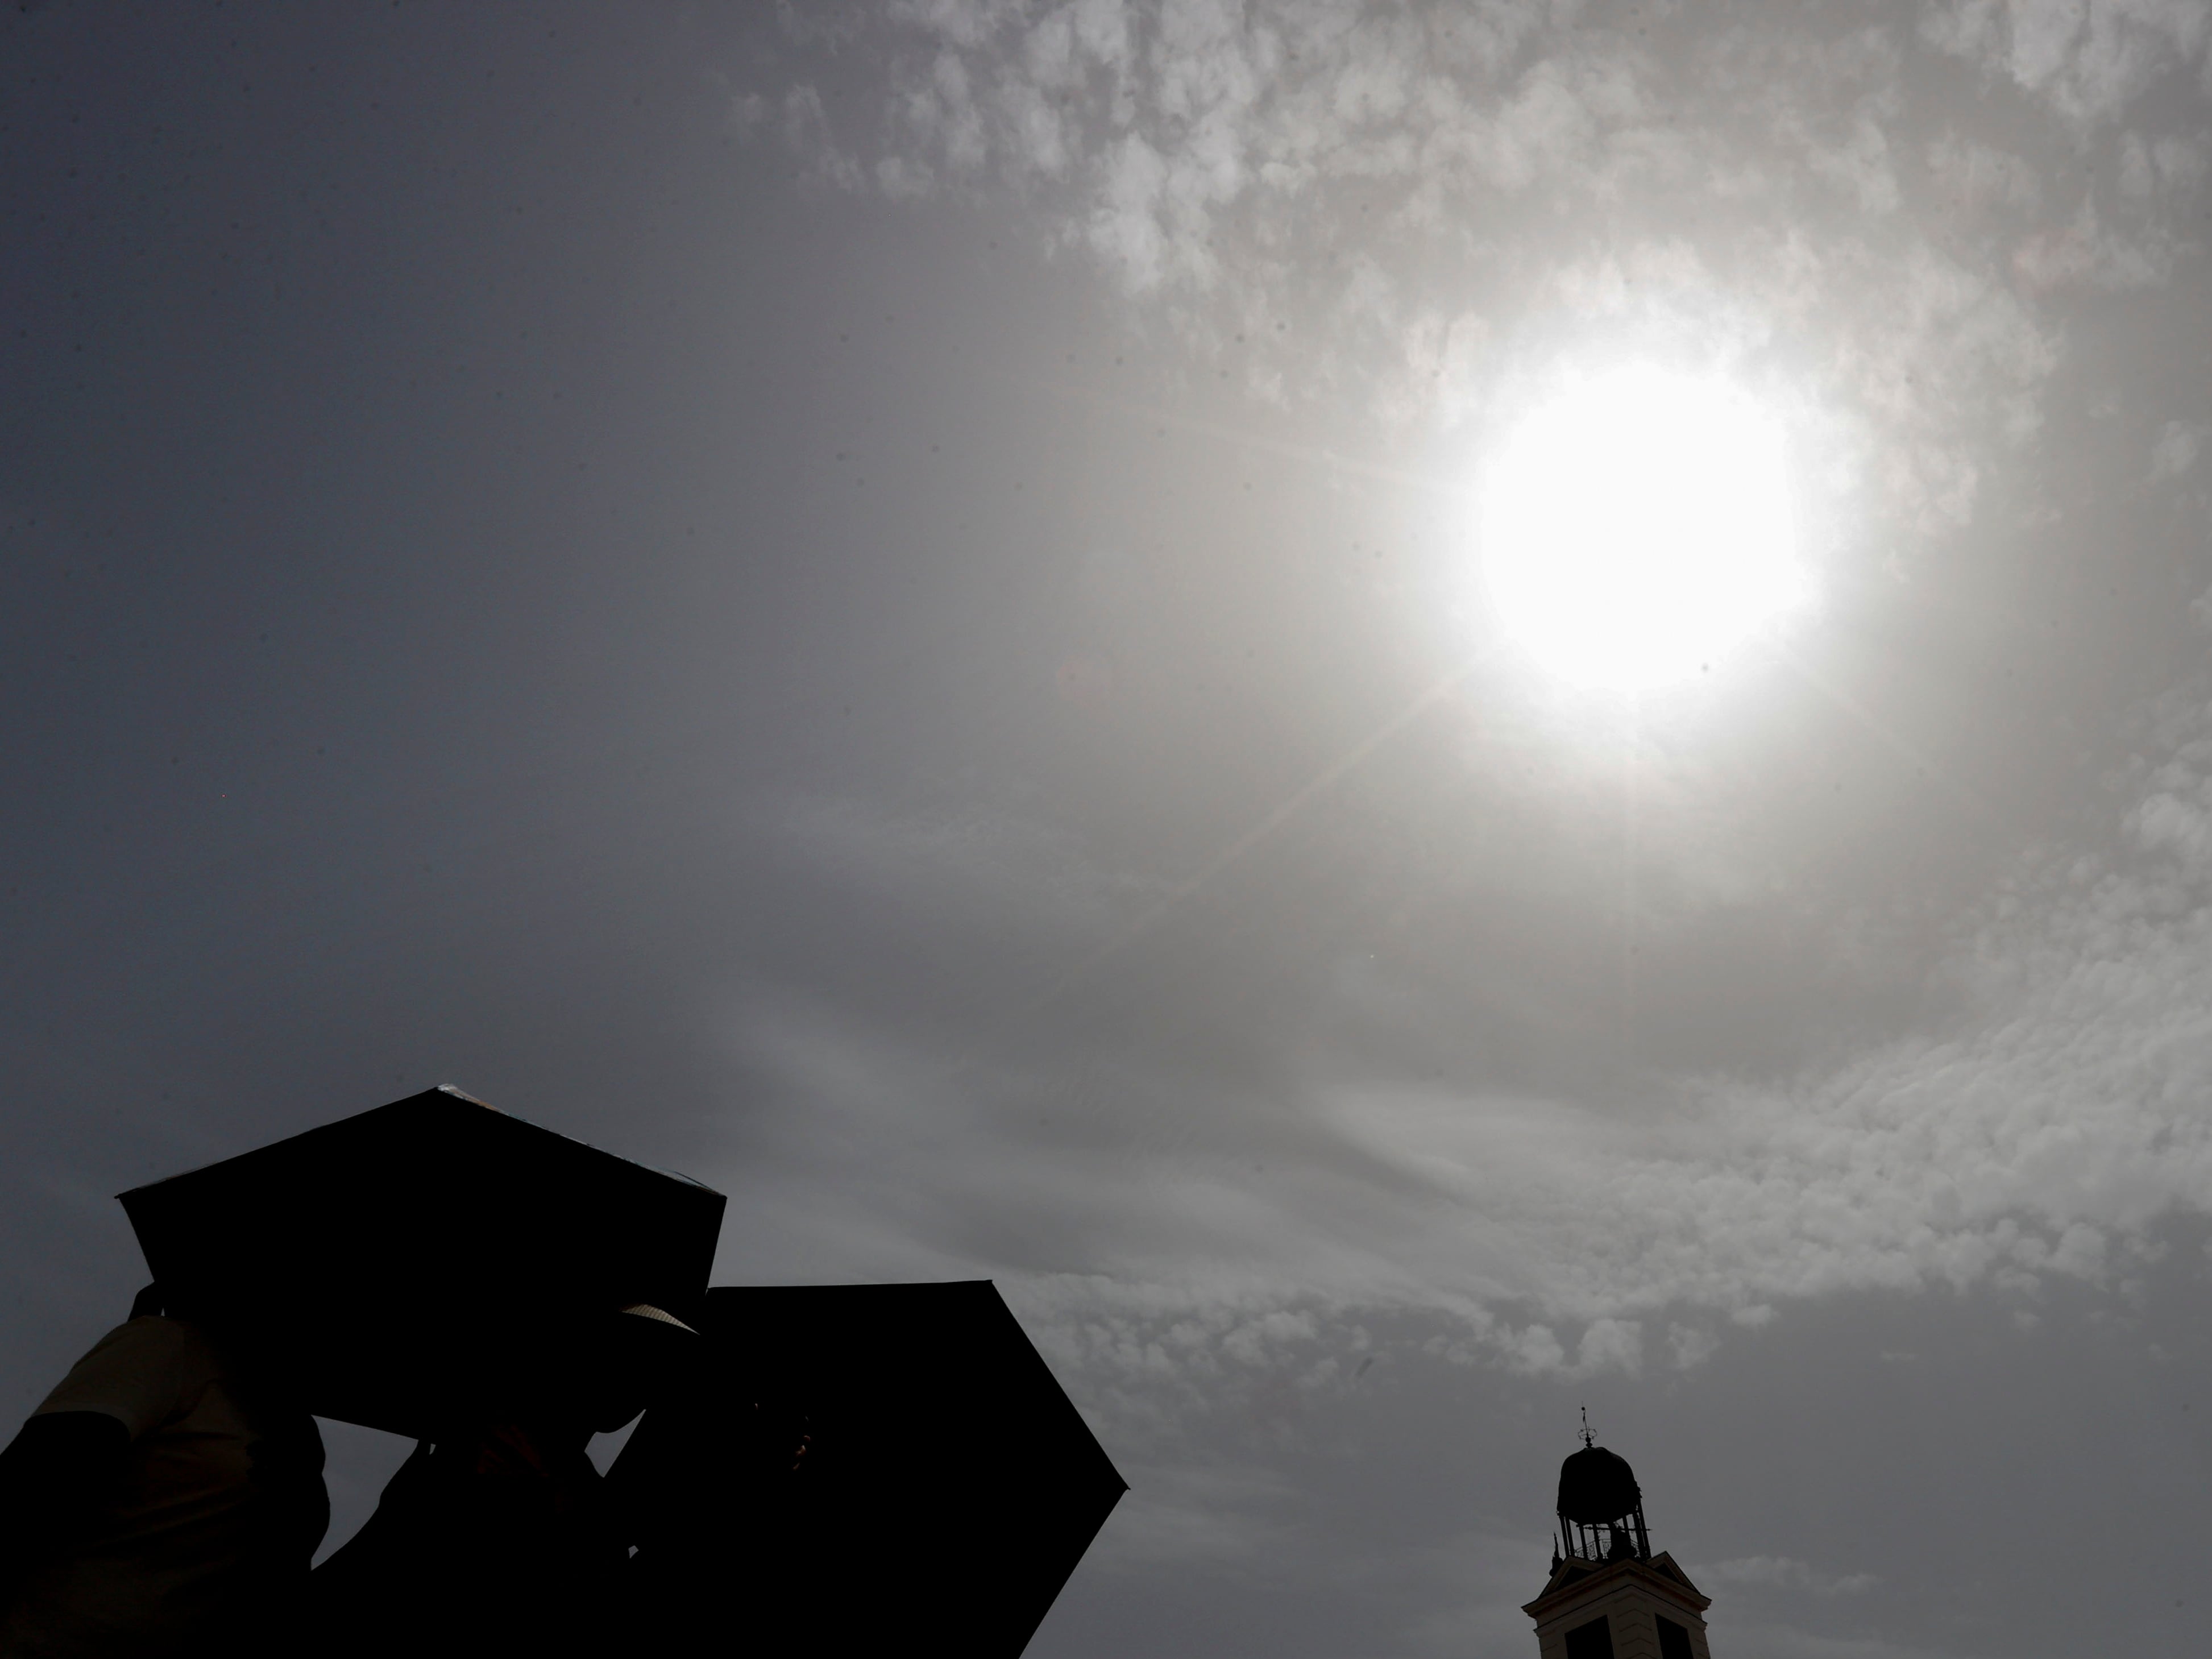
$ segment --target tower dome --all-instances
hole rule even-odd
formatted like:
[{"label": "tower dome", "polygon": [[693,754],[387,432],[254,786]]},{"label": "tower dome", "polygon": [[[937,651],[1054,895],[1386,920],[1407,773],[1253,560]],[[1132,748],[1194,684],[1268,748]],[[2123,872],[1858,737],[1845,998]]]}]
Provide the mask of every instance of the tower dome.
[{"label": "tower dome", "polygon": [[1560,1470],[1556,1510],[1562,1519],[1589,1525],[1613,1522],[1640,1507],[1640,1490],[1631,1467],[1624,1458],[1603,1447],[1589,1444],[1566,1457]]},{"label": "tower dome", "polygon": [[1585,1427],[1583,1447],[1566,1457],[1560,1469],[1557,1502],[1559,1548],[1565,1557],[1594,1560],[1650,1558],[1648,1534],[1642,1510],[1640,1489],[1630,1464],[1618,1455],[1595,1443]]}]

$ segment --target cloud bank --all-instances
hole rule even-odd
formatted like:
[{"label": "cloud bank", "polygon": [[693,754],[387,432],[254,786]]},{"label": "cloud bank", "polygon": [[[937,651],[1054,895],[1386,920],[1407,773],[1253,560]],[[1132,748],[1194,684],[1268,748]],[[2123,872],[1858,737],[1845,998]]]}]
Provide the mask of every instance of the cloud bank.
[{"label": "cloud bank", "polygon": [[[2190,250],[2209,151],[2199,105],[2209,63],[2199,5],[1961,3],[1919,13],[1825,12],[1778,22],[1758,7],[1398,3],[959,0],[916,0],[838,31],[836,63],[794,62],[790,80],[738,95],[739,123],[792,145],[818,181],[905,200],[963,194],[1025,203],[1052,246],[1097,263],[1149,319],[1273,400],[1353,400],[1392,429],[1476,420],[1568,335],[1721,360],[1828,410],[1831,445],[1892,525],[1915,532],[1960,526],[1987,509],[1993,477],[2018,483],[2066,349],[2069,301],[2162,285]],[[832,121],[822,77],[860,76]]]},{"label": "cloud bank", "polygon": [[[1275,1080],[1235,1082],[1105,1046],[1072,1067],[1020,1062],[984,1030],[962,1052],[791,994],[760,989],[744,1004],[737,1042],[766,1100],[746,1212],[811,1266],[899,1261],[913,1272],[1011,1272],[1069,1363],[1118,1382],[1131,1414],[1210,1410],[1291,1361],[1301,1388],[1338,1388],[1376,1351],[1370,1324],[1395,1312],[1443,1316],[1432,1349],[1454,1358],[1566,1375],[1697,1365],[1734,1326],[1757,1325],[1794,1300],[1855,1291],[1999,1291],[2028,1307],[2054,1279],[2120,1288],[2160,1252],[2162,1218],[2212,1212],[2212,692],[2201,686],[2156,710],[2142,759],[2115,792],[2107,850],[2027,856],[1936,970],[1951,1011],[1929,1028],[1779,1085],[1713,1078],[1662,1080],[1638,1114],[1350,1066],[1325,1044]],[[1000,932],[1024,918],[1069,956],[1101,921],[1106,882],[1064,849],[1056,871],[1035,830],[986,838],[886,822],[866,837],[821,837],[818,806],[791,812],[812,859],[899,859],[919,885],[978,881],[977,844],[1020,848],[981,914]]]}]

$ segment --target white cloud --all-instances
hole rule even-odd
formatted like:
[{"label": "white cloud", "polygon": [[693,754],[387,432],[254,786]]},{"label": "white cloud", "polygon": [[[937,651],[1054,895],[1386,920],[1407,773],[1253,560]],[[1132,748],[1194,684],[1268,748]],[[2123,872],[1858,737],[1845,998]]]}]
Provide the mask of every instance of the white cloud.
[{"label": "white cloud", "polygon": [[1947,131],[1929,147],[1929,169],[1947,209],[1977,217],[1996,209],[2025,210],[2039,205],[2043,187],[2037,171],[2022,157],[2006,150]]},{"label": "white cloud", "polygon": [[2209,9],[2197,0],[1953,0],[1927,10],[1923,34],[1934,45],[2046,100],[2069,118],[2086,125],[2110,120],[2123,113],[2166,68],[2187,71],[2203,64]]},{"label": "white cloud", "polygon": [[1727,1560],[1687,1568],[1693,1580],[1715,1583],[1758,1585],[1804,1590],[1823,1596],[1859,1594],[1873,1588],[1880,1582],[1873,1574],[1861,1573],[1837,1575],[1820,1572],[1806,1562],[1793,1558],[1762,1555]]},{"label": "white cloud", "polygon": [[[826,106],[817,88],[811,83],[800,83],[785,90],[775,107],[775,121],[786,146],[805,159],[810,174],[818,181],[842,189],[856,188],[866,176],[860,159],[840,144],[830,125]],[[740,132],[750,132],[769,119],[769,105],[757,94],[733,100],[733,118]]]},{"label": "white cloud", "polygon": [[2155,226],[2134,234],[2124,234],[2101,223],[2094,204],[2086,199],[2073,221],[2064,227],[2050,228],[2025,238],[2014,254],[2014,268],[2026,286],[2035,292],[2081,287],[2108,292],[2124,292],[2162,285],[2171,276],[2178,252],[2173,238]]},{"label": "white cloud", "polygon": [[[1942,970],[1962,1009],[1944,1025],[1782,1086],[1682,1080],[1634,1120],[1554,1099],[1486,1095],[1370,1075],[1297,1074],[1252,1092],[1109,1051],[1073,1075],[933,1053],[805,1003],[750,1000],[738,1037],[758,1088],[763,1152],[756,1218],[788,1231],[787,1249],[869,1272],[979,1270],[1014,1275],[1073,1364],[1140,1415],[1201,1381],[1214,1402],[1276,1386],[1338,1389],[1361,1309],[1423,1310],[1461,1333],[1437,1350],[1450,1358],[1571,1376],[1637,1370],[1656,1328],[1670,1364],[1693,1366],[1711,1352],[1717,1321],[1755,1325],[1796,1300],[1865,1288],[2033,1291],[2052,1278],[2109,1286],[2144,1260],[2161,1216],[2212,1210],[2212,711],[2201,696],[2164,709],[2159,763],[2143,763],[2110,854],[2047,859],[2015,876]],[[838,813],[796,819],[817,854],[841,846],[860,870],[911,861],[883,850],[900,844],[960,881],[1005,883],[988,915],[1048,896],[1073,933],[1106,925],[1111,886],[1059,875],[1033,835],[890,823],[872,835],[834,830]]]},{"label": "white cloud", "polygon": [[[1933,147],[1912,137],[1914,55],[1957,58],[2051,108],[2046,144],[2063,157],[2080,122],[2125,117],[2160,70],[2203,58],[2203,7],[2156,0],[1958,4],[1930,10],[1918,33],[1875,25],[1826,35],[1808,23],[1715,30],[1683,12],[1665,49],[1571,3],[1380,5],[1339,0],[1254,9],[1205,0],[967,4],[937,0],[881,16],[880,117],[861,149],[805,110],[782,125],[816,153],[818,175],[904,198],[942,188],[1011,192],[1031,209],[1048,243],[1089,255],[1202,352],[1244,337],[1232,360],[1256,396],[1355,396],[1393,427],[1477,420],[1529,328],[1547,341],[1560,306],[1593,328],[1705,342],[1717,353],[1779,352],[1857,434],[1882,509],[1911,530],[1955,526],[1979,510],[1991,470],[2034,437],[2063,336],[2039,304],[2072,293],[2124,293],[2170,280],[2205,170],[2201,132],[2113,131],[2114,161],[2064,198],[2055,223],[2029,222],[2055,190],[2027,159],[1969,127],[2008,128],[1993,94],[1960,93]],[[1577,272],[1671,265],[1671,276],[1594,290]]]},{"label": "white cloud", "polygon": [[2191,471],[2200,456],[2206,436],[2212,434],[2212,428],[2203,423],[2173,420],[2164,423],[2154,444],[2149,476],[2154,482],[2179,477]]},{"label": "white cloud", "polygon": [[1674,1324],[1668,1327],[1668,1345],[1672,1362],[1677,1369],[1692,1370],[1704,1364],[1717,1349],[1718,1340],[1710,1331],[1693,1326]]}]

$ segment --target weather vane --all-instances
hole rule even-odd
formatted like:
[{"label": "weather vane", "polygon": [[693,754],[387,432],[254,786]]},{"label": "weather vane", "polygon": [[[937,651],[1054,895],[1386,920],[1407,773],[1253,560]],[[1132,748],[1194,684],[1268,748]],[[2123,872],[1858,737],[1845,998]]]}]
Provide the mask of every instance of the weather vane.
[{"label": "weather vane", "polygon": [[1586,1449],[1594,1445],[1594,1435],[1589,1425],[1587,1410],[1587,1407],[1583,1406],[1581,1409],[1582,1426],[1580,1433]]}]

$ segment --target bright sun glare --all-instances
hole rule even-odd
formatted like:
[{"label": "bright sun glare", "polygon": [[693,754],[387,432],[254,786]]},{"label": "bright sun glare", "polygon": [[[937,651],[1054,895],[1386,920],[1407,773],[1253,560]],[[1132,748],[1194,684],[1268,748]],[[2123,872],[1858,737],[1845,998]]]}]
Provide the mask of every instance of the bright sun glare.
[{"label": "bright sun glare", "polygon": [[1777,421],[1746,392],[1717,379],[1641,366],[1577,378],[1535,408],[1509,434],[1485,471],[1481,498],[1481,558],[1491,603],[1506,633],[1544,667],[1581,687],[1644,690],[1699,675],[1799,608],[1808,598],[1783,435]]}]

